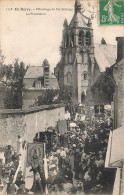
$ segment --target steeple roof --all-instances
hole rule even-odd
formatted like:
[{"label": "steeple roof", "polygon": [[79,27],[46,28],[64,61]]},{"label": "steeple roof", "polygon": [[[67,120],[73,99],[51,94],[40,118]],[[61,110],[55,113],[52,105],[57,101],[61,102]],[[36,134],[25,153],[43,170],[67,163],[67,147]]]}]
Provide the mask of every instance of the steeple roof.
[{"label": "steeple roof", "polygon": [[75,13],[69,25],[69,27],[88,27],[88,26],[85,20],[83,15],[80,13]]},{"label": "steeple roof", "polygon": [[83,14],[81,12],[81,8],[82,10],[80,0],[76,0],[75,3],[75,12],[73,17],[69,25],[69,27],[88,27],[88,26],[84,18],[85,18]]}]

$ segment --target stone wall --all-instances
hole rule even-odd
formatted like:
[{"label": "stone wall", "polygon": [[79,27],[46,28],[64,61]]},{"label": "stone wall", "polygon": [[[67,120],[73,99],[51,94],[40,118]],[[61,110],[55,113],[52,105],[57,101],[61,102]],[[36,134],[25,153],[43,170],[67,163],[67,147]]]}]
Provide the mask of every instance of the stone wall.
[{"label": "stone wall", "polygon": [[114,118],[115,128],[117,128],[123,125],[124,123],[124,59],[122,59],[122,60],[113,66],[113,75],[116,82],[116,87],[114,97],[114,113],[115,117]]},{"label": "stone wall", "polygon": [[23,140],[27,140],[28,142],[32,142],[34,137],[37,132],[41,132],[45,131],[46,128],[51,126],[54,127],[56,126],[57,122],[59,119],[61,120],[65,119],[65,107],[62,105],[58,105],[54,106],[43,106],[38,108],[34,108],[26,110],[5,110],[1,111],[0,116],[0,146],[12,145],[16,150],[17,144],[17,136],[20,134]]}]

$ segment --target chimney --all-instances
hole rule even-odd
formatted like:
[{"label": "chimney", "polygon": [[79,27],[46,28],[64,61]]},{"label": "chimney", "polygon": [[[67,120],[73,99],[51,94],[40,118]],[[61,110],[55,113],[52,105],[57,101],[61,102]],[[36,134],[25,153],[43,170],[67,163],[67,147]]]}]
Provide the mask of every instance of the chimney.
[{"label": "chimney", "polygon": [[117,43],[117,62],[118,62],[124,58],[124,37],[116,37]]},{"label": "chimney", "polygon": [[47,60],[45,59],[43,63],[43,67],[44,79],[44,87],[47,87],[45,88],[49,87],[49,72],[50,66]]}]

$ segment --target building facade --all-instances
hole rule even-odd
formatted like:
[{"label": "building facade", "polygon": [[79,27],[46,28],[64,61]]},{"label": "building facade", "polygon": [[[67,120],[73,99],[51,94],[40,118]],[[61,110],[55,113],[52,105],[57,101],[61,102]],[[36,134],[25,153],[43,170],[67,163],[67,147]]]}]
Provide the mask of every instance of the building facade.
[{"label": "building facade", "polygon": [[117,62],[112,66],[113,72],[113,76],[116,83],[116,87],[113,100],[114,100],[114,129],[118,128],[124,125],[124,37],[118,37],[116,38],[117,42]]},{"label": "building facade", "polygon": [[117,42],[117,58],[116,62],[111,68],[113,72],[113,76],[116,83],[115,94],[114,92],[113,103],[113,131],[110,131],[109,139],[108,144],[106,156],[105,167],[108,168],[117,168],[116,171],[115,180],[113,188],[113,195],[119,195],[124,194],[124,154],[123,156],[124,141],[123,137],[124,133],[124,37],[118,37],[116,38]]},{"label": "building facade", "polygon": [[[93,36],[93,32],[91,20],[85,17],[81,12],[81,5],[80,1],[76,1],[75,4],[75,10],[74,15],[69,25],[68,24],[66,19],[65,19],[63,27],[64,27],[63,32],[63,39],[62,43],[63,53],[63,63],[64,69],[63,73],[64,79],[64,85],[69,89],[72,94],[73,101],[76,102],[81,102],[81,97],[82,93],[86,94],[86,92],[91,81],[91,75],[94,68],[94,51]],[[88,20],[88,22],[85,21]]]},{"label": "building facade", "polygon": [[24,79],[25,91],[24,89],[22,94],[23,104],[23,108],[27,108],[34,105],[38,98],[38,96],[41,96],[43,92],[44,91],[48,89],[58,89],[58,82],[56,78],[52,72],[50,71],[50,67],[47,62],[46,64],[45,62],[44,66],[29,66],[29,67],[24,77]]},{"label": "building facade", "polygon": [[103,38],[101,44],[94,44],[94,37],[91,19],[83,15],[81,11],[82,10],[80,1],[76,0],[75,3],[74,15],[69,25],[66,19],[65,20],[63,26],[62,39],[61,52],[62,56],[61,60],[57,65],[54,72],[58,80],[60,88],[62,87],[66,87],[72,96],[72,99],[74,103],[80,103],[82,102],[82,98],[84,95],[91,96],[90,89],[91,87],[97,79],[102,71],[104,71],[106,66],[111,66],[116,60],[116,47],[115,47],[111,45],[107,45],[105,41],[103,43]]}]

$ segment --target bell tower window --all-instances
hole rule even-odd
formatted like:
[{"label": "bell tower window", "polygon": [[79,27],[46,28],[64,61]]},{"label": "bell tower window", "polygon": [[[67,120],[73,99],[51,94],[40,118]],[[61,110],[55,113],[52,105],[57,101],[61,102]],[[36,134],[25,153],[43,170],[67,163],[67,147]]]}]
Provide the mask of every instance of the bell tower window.
[{"label": "bell tower window", "polygon": [[72,32],[71,37],[71,47],[74,47],[74,34]]},{"label": "bell tower window", "polygon": [[69,36],[67,34],[64,39],[64,46],[66,49],[69,45]]},{"label": "bell tower window", "polygon": [[87,80],[88,79],[88,75],[87,72],[84,72],[84,80]]},{"label": "bell tower window", "polygon": [[86,34],[86,45],[91,45],[91,33],[88,31]]},{"label": "bell tower window", "polygon": [[78,42],[79,45],[83,46],[84,45],[83,40],[83,35],[84,35],[83,31],[79,31]]},{"label": "bell tower window", "polygon": [[69,63],[72,63],[72,53],[69,53],[68,57],[69,59]]},{"label": "bell tower window", "polygon": [[70,46],[69,45],[69,36],[67,34],[66,39],[66,47]]}]

